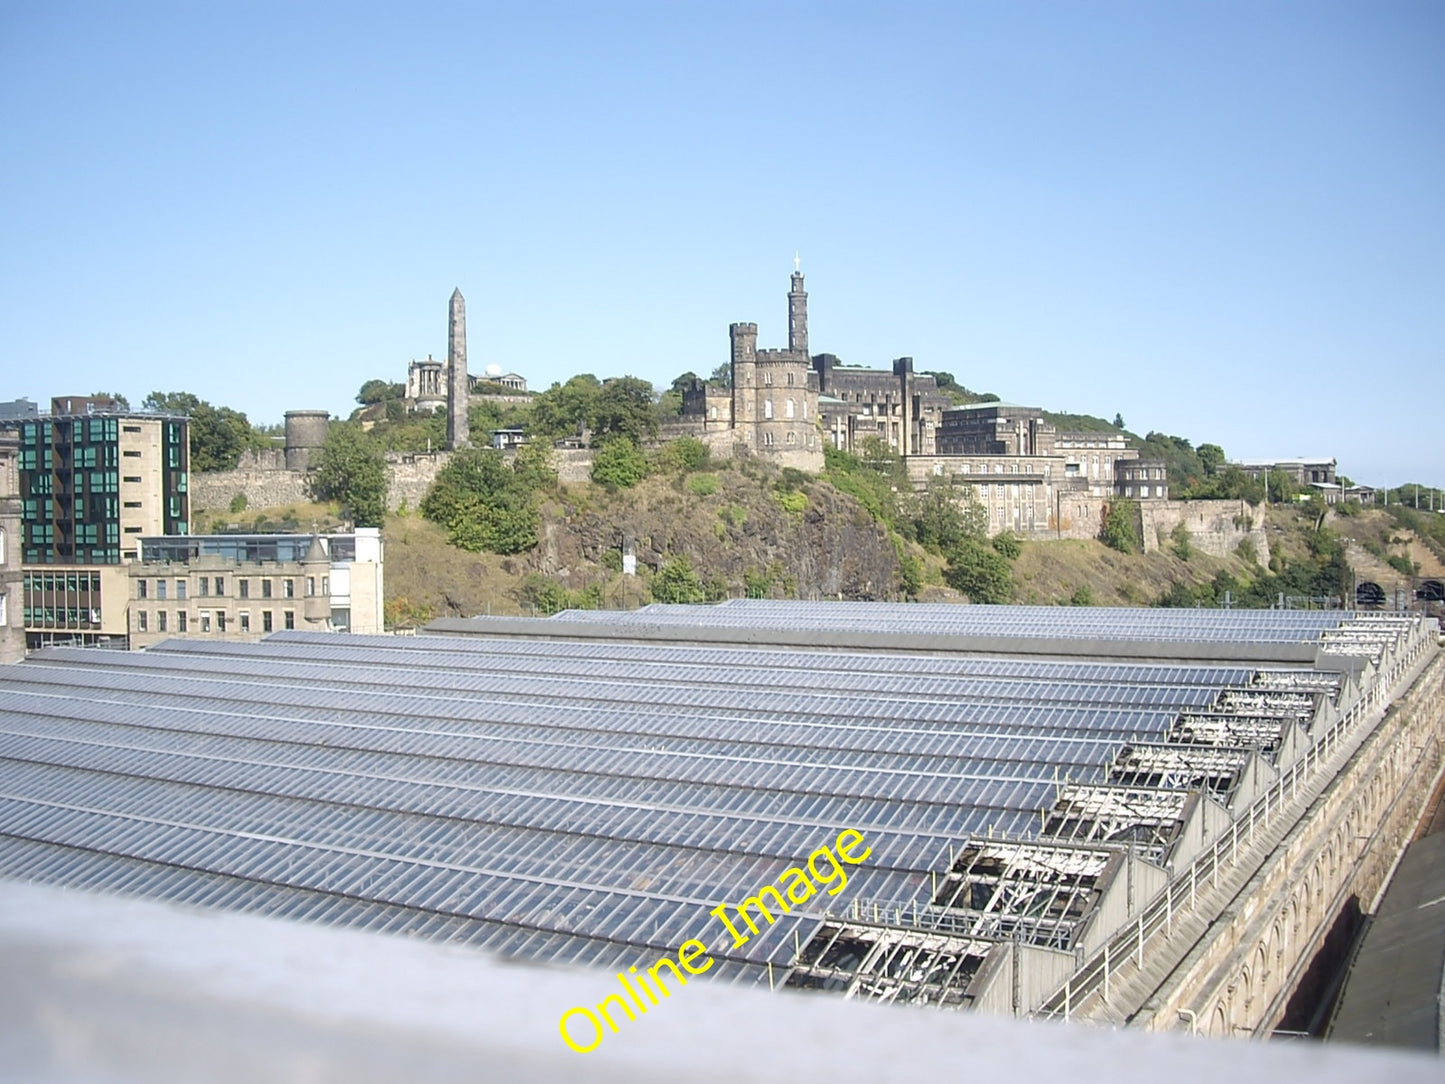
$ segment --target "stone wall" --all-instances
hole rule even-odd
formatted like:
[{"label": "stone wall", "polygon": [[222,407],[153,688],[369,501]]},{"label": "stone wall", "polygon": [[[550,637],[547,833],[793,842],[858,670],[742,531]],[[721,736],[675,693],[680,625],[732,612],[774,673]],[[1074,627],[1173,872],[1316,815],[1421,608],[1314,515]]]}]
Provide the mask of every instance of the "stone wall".
[{"label": "stone wall", "polygon": [[443,467],[451,459],[451,452],[438,451],[429,454],[387,455],[388,476],[387,511],[396,512],[404,501],[413,510],[418,507]]},{"label": "stone wall", "polygon": [[[1169,543],[1175,526],[1184,523],[1194,548],[1208,555],[1221,558],[1233,555],[1240,542],[1247,538],[1254,544],[1260,564],[1267,567],[1270,554],[1265,528],[1265,508],[1236,500],[1142,500],[1136,502],[1140,513],[1141,539],[1146,553],[1157,552]],[[1053,538],[1087,539],[1099,537],[1108,506],[1114,498],[1078,493],[1059,496],[1054,530],[1034,534],[1038,539]]]},{"label": "stone wall", "polygon": [[1216,557],[1232,556],[1240,542],[1247,538],[1253,542],[1261,566],[1268,567],[1270,553],[1265,528],[1265,506],[1253,506],[1242,500],[1139,501],[1145,552],[1153,552],[1169,542],[1172,531],[1181,523],[1189,530],[1191,544],[1203,553]]},{"label": "stone wall", "polygon": [[224,472],[192,473],[189,479],[190,504],[193,510],[225,511],[238,493],[245,495],[248,508],[268,508],[307,503],[312,500],[307,473],[299,471],[249,468]]}]

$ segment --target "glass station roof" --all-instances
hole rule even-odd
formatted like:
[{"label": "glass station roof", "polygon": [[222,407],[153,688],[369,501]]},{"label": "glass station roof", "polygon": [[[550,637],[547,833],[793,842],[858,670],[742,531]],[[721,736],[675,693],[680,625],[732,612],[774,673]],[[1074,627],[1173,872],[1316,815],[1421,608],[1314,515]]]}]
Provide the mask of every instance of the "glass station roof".
[{"label": "glass station roof", "polygon": [[[1247,686],[1254,672],[1244,667],[1060,662],[897,653],[644,645],[584,640],[277,634],[255,645],[174,639],[141,654],[54,647],[0,673],[0,874],[400,932],[549,960],[627,965],[701,935],[731,979],[757,981],[818,929],[824,907],[840,914],[854,897],[903,906],[929,898],[931,875],[947,869],[968,835],[1034,836],[1064,782],[1099,782],[1122,745],[1162,741],[1182,711],[1207,712],[1226,688]],[[819,897],[740,949],[714,939],[709,909],[750,896],[848,827],[862,832],[872,853],[839,895]],[[1128,611],[1152,627],[1156,611]]]},{"label": "glass station roof", "polygon": [[866,632],[902,634],[1181,642],[1276,643],[1312,643],[1356,616],[1348,611],[1158,609],[1038,606],[1006,606],[864,602],[813,602],[735,599],[712,606],[656,604],[623,614],[600,611],[568,610],[556,615],[561,620],[649,625]]}]

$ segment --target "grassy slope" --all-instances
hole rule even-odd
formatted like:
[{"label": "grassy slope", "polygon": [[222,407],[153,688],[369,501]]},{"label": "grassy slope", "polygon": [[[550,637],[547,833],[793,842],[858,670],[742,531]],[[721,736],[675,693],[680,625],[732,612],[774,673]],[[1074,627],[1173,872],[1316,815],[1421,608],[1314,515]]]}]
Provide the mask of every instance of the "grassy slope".
[{"label": "grassy slope", "polygon": [[[617,501],[617,497],[593,486],[568,487],[562,500],[549,503],[543,529],[554,534],[534,555],[504,556],[466,553],[447,545],[444,531],[415,514],[389,517],[385,527],[387,600],[404,599],[437,615],[525,612],[516,595],[526,575],[537,568],[535,557],[557,547],[557,532],[562,532],[562,548],[575,573],[565,581],[575,588],[581,583],[575,576],[607,582],[606,606],[630,609],[646,601],[644,582],[611,574],[593,563],[579,569],[574,545],[567,544],[569,512],[599,509]],[[1149,605],[1167,592],[1173,582],[1208,583],[1221,569],[1244,580],[1257,570],[1237,557],[1217,559],[1196,552],[1186,562],[1171,551],[1124,556],[1092,540],[1025,542],[1014,568],[1018,602],[1032,604],[1067,604],[1079,588],[1086,585],[1095,605]],[[1419,563],[1423,576],[1445,576],[1445,562],[1420,540],[1378,508],[1347,517],[1330,514],[1327,525],[1346,539],[1348,556],[1360,579],[1376,581],[1391,592],[1401,575],[1365,549],[1366,543]],[[650,479],[628,497],[629,506],[659,505],[678,520],[673,527],[680,536],[717,531],[715,503],[740,501],[742,477],[733,476],[715,501],[679,496],[667,479]],[[1274,552],[1302,558],[1311,518],[1293,508],[1271,508],[1269,538]],[[247,526],[262,514],[277,522],[288,515],[309,530],[314,522],[321,530],[338,523],[334,508],[319,505],[249,511],[239,516],[218,515],[209,528],[223,528],[235,520]],[[929,571],[924,600],[956,598],[953,592],[938,587],[942,561],[918,551]],[[705,556],[693,564],[700,575],[709,572]],[[757,500],[770,500],[768,487],[758,485]]]}]

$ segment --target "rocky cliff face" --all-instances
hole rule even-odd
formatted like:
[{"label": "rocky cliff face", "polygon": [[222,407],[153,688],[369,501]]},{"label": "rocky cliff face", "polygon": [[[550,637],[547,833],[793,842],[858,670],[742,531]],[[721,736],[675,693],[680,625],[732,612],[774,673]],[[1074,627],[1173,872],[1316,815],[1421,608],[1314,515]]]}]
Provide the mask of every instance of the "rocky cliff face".
[{"label": "rocky cliff face", "polygon": [[807,480],[789,486],[780,475],[762,464],[708,474],[649,480],[635,489],[609,493],[598,488],[570,489],[549,511],[541,543],[531,556],[532,569],[577,587],[576,573],[592,568],[618,567],[623,551],[635,554],[638,566],[656,569],[678,555],[686,555],[698,577],[740,595],[749,580],[775,596],[877,599],[894,597],[899,591],[899,562],[889,538],[851,498],[822,483]]}]

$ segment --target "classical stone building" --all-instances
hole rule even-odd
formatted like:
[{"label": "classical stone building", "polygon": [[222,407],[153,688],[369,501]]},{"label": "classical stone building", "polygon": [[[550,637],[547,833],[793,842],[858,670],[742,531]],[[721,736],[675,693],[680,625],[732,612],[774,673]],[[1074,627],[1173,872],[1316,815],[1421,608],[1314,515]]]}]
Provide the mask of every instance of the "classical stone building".
[{"label": "classical stone building", "polygon": [[437,410],[445,408],[447,403],[447,384],[444,364],[433,359],[429,353],[425,361],[411,361],[408,366],[405,397],[404,401],[409,412],[433,413]]},{"label": "classical stone building", "polygon": [[1337,473],[1337,460],[1332,457],[1300,457],[1292,459],[1266,460],[1236,460],[1230,464],[1257,478],[1276,471],[1289,475],[1300,487],[1317,483],[1328,484],[1338,484]]}]

